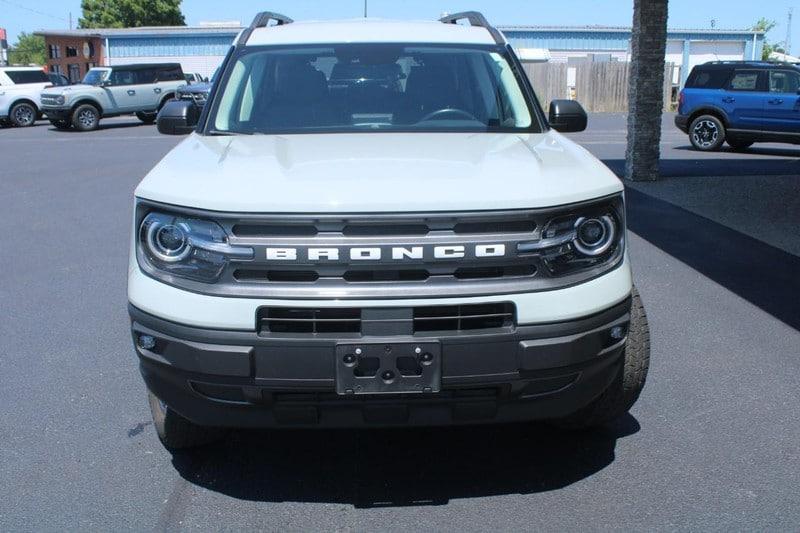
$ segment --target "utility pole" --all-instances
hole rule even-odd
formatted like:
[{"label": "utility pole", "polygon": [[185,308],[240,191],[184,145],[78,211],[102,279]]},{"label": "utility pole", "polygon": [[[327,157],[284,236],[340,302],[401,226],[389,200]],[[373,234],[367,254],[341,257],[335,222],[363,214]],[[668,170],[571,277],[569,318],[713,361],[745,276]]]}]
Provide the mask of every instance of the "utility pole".
[{"label": "utility pole", "polygon": [[72,12],[69,12],[69,29],[72,30],[73,28],[73,21]]},{"label": "utility pole", "polygon": [[364,0],[364,18],[367,18],[368,16],[368,0]]},{"label": "utility pole", "polygon": [[784,53],[787,55],[791,55],[791,39],[792,25],[793,11],[793,7],[790,7],[788,12],[787,21],[787,26],[786,37],[784,45]]}]

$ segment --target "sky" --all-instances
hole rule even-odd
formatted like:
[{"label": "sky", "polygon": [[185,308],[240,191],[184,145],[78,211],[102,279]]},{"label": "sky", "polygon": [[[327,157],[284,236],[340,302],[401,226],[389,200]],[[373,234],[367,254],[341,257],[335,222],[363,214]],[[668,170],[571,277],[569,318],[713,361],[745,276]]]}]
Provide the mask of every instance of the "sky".
[{"label": "sky", "polygon": [[[631,24],[633,0],[368,0],[368,15],[373,17],[411,19],[434,19],[444,12],[479,10],[495,25],[608,25],[627,26]],[[766,36],[770,42],[784,42],[786,35],[786,21],[788,10],[792,7],[800,8],[800,0],[670,0],[669,17],[669,28],[710,28],[713,19],[717,29],[749,29],[761,16],[774,20],[779,24]],[[265,9],[286,14],[296,20],[311,19],[349,18],[363,16],[364,0],[229,0],[183,0],[182,9],[188,25],[209,21],[237,21],[248,25],[257,11]],[[0,27],[8,30],[10,44],[14,44],[20,31],[30,32],[40,29],[67,29],[71,12],[75,25],[80,15],[80,0],[0,0]],[[800,55],[800,9],[796,9],[792,32],[793,52]]]}]

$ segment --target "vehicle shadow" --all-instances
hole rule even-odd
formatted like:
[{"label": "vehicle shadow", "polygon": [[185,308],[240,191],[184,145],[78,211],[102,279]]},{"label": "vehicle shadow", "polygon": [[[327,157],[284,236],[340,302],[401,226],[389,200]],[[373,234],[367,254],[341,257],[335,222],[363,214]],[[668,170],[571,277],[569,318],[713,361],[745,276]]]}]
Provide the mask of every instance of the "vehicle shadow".
[{"label": "vehicle shadow", "polygon": [[[800,150],[789,150],[766,148],[762,149],[752,148],[746,154],[775,156],[775,159],[734,157],[724,158],[708,158],[700,157],[680,159],[661,159],[659,166],[661,176],[667,178],[721,176],[731,176],[729,177],[768,175],[787,175],[800,174]],[[603,163],[621,178],[624,174],[625,159],[604,159]],[[743,153],[730,151],[732,155],[740,155]],[[689,150],[691,149],[678,147],[674,150]]]},{"label": "vehicle shadow", "polygon": [[243,500],[273,502],[311,502],[349,504],[361,508],[420,505],[445,505],[452,499],[511,494],[524,494],[558,489],[593,475],[614,461],[616,440],[637,433],[641,427],[633,416],[627,415],[610,426],[591,432],[566,432],[541,424],[517,424],[444,428],[360,430],[285,430],[231,433],[227,440],[215,446],[173,455],[173,464],[182,477],[195,485]]},{"label": "vehicle shadow", "polygon": [[662,250],[795,329],[800,329],[800,257],[787,252],[704,217],[630,187],[626,187],[626,204],[628,229]]},{"label": "vehicle shadow", "polygon": [[60,130],[49,124],[49,130],[60,133],[71,134],[83,134],[103,131],[106,130],[111,130],[132,128],[139,127],[152,127],[155,125],[149,124],[145,124],[137,120],[127,122],[118,122],[108,123],[100,122],[97,129],[92,132],[83,132],[72,128],[65,130]]}]

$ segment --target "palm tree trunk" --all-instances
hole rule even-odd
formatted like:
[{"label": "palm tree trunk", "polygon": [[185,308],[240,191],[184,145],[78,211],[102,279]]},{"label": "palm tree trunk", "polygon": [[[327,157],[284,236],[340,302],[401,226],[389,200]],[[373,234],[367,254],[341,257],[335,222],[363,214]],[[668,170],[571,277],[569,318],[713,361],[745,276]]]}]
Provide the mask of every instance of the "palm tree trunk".
[{"label": "palm tree trunk", "polygon": [[661,125],[664,97],[664,79],[668,8],[668,0],[634,0],[633,26],[631,41],[631,70],[629,85],[629,106],[625,177],[632,180],[645,181],[656,181],[659,176]]}]

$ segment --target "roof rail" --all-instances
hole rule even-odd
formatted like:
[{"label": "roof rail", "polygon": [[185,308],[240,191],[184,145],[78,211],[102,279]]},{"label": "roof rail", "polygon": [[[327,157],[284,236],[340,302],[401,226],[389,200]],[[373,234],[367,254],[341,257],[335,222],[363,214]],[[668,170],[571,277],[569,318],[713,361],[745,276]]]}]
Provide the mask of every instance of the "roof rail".
[{"label": "roof rail", "polygon": [[487,29],[497,44],[502,45],[506,43],[506,41],[502,33],[490,24],[482,13],[475,11],[467,11],[441,17],[440,22],[447,24],[458,24],[458,21],[463,20],[468,20],[471,26],[480,27]]},{"label": "roof rail", "polygon": [[270,12],[260,12],[255,17],[250,26],[241,33],[236,45],[245,45],[255,29],[267,27],[271,21],[275,21],[277,25],[283,25],[293,23],[293,19],[281,14]]}]

